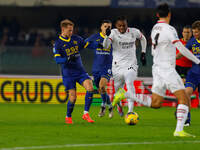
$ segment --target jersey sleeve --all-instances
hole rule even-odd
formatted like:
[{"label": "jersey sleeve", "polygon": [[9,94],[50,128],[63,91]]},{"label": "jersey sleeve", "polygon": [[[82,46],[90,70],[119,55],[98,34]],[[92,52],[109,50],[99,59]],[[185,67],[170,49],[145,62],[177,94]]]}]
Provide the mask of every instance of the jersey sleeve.
[{"label": "jersey sleeve", "polygon": [[85,39],[84,43],[85,42],[84,48],[94,49],[95,47],[95,42],[94,44],[95,38],[94,40],[94,35],[90,36],[89,38]]},{"label": "jersey sleeve", "polygon": [[61,50],[61,44],[57,41],[59,40],[55,41],[53,48],[54,57],[59,57],[57,56],[61,57],[60,48]]},{"label": "jersey sleeve", "polygon": [[138,29],[132,29],[135,30],[135,34],[137,39],[141,39],[142,38],[142,34],[140,30]]},{"label": "jersey sleeve", "polygon": [[57,64],[62,64],[66,62],[67,58],[62,56],[62,55],[60,51],[61,51],[61,47],[62,47],[58,40],[57,40],[54,45],[53,50],[54,56],[54,60],[55,60]]},{"label": "jersey sleeve", "polygon": [[168,36],[168,38],[173,44],[179,41],[178,35],[176,30],[174,29],[176,28],[170,27],[169,27],[168,31],[165,31],[167,36]]}]

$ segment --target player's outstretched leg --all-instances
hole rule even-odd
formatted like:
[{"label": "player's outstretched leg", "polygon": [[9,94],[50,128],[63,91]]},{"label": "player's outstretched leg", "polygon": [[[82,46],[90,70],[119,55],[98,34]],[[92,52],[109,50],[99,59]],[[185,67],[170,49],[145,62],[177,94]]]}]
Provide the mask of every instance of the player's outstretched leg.
[{"label": "player's outstretched leg", "polygon": [[133,111],[134,105],[134,101],[130,100],[132,99],[127,99],[128,103],[128,113],[132,113]]},{"label": "player's outstretched leg", "polygon": [[65,119],[65,123],[68,124],[73,124],[72,118],[71,113],[72,115],[73,109],[75,104],[73,103],[69,100],[67,106],[67,114]]},{"label": "player's outstretched leg", "polygon": [[86,93],[85,100],[85,104],[84,115],[83,113],[82,119],[86,120],[87,122],[91,123],[95,122],[94,119],[93,121],[89,115],[89,110],[92,102],[93,96],[93,92],[91,92],[87,91]]},{"label": "player's outstretched leg", "polygon": [[112,105],[114,106],[123,99],[127,98],[133,100],[131,101],[135,101],[139,103],[145,105],[143,106],[151,107],[151,105],[152,101],[150,96],[146,95],[143,94],[140,98],[136,97],[136,96],[135,94],[131,92],[127,92],[122,88],[121,88],[115,93]]},{"label": "player's outstretched leg", "polygon": [[125,95],[126,91],[122,88],[118,88],[120,89],[114,94],[114,98],[112,103],[113,107],[123,99],[125,99]]}]

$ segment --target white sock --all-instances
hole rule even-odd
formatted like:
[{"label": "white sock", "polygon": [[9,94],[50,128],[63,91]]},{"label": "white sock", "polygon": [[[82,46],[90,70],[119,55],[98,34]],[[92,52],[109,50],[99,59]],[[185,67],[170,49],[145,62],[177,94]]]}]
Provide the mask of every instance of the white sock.
[{"label": "white sock", "polygon": [[181,104],[179,104],[177,108],[177,120],[176,131],[178,132],[183,130],[184,124],[187,118],[188,112],[189,109],[187,105]]},{"label": "white sock", "polygon": [[88,111],[84,111],[84,114],[90,113]]},{"label": "white sock", "polygon": [[134,94],[129,94],[127,91],[125,94],[125,97],[132,100],[133,101],[134,100],[139,103],[145,106],[150,107],[151,107],[152,99],[149,95],[141,94],[137,94],[137,96]]},{"label": "white sock", "polygon": [[127,99],[128,103],[128,113],[131,112],[133,112],[134,105],[134,101],[130,100],[132,99]]}]

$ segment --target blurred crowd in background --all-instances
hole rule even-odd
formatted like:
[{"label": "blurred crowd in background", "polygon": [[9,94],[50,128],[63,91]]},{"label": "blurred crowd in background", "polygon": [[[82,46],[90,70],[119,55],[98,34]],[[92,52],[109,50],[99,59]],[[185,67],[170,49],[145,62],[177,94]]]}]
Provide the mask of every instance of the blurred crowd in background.
[{"label": "blurred crowd in background", "polygon": [[[60,32],[60,21],[67,18],[72,20],[75,24],[74,33],[83,37],[84,39],[99,31],[100,22],[104,19],[109,19],[114,23],[115,18],[120,15],[124,15],[127,16],[129,27],[134,27],[140,29],[143,33],[148,41],[147,54],[147,66],[141,66],[140,61],[139,64],[143,70],[139,71],[139,75],[146,76],[151,76],[151,72],[152,58],[150,50],[151,43],[150,36],[151,30],[157,19],[155,15],[154,9],[140,8],[119,8],[119,9],[104,7],[96,7],[92,8],[84,7],[37,7],[31,8],[1,7],[0,12],[0,73],[9,74],[59,74],[59,69],[52,58],[53,57],[52,50],[52,43],[58,36]],[[199,9],[189,8],[186,9],[183,8],[179,9],[172,9],[173,13],[171,23],[177,30],[181,39],[181,31],[183,26],[187,25],[191,25],[194,21],[199,19]],[[82,56],[87,72],[90,72],[93,56],[90,51],[85,50]],[[48,67],[51,63],[52,72]],[[87,59],[89,54],[90,60]],[[141,54],[137,54],[138,57]]]}]

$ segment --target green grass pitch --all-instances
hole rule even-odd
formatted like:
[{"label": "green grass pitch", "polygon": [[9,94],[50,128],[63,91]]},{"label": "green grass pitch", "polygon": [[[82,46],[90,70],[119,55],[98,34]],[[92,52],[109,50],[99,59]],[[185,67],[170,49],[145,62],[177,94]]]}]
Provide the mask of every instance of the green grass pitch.
[{"label": "green grass pitch", "polygon": [[0,150],[24,150],[28,149],[35,150],[64,150],[68,149],[73,150],[82,150],[86,149],[99,150],[127,150],[131,149],[140,150],[192,150],[199,149],[200,145],[200,109],[192,109],[192,125],[189,127],[185,127],[185,131],[196,135],[196,138],[181,138],[173,137],[176,122],[174,115],[175,108],[170,108],[166,107],[161,109],[153,109],[142,107],[135,107],[135,111],[139,114],[140,119],[138,124],[134,126],[125,125],[124,119],[119,116],[116,110],[115,110],[113,119],[109,119],[107,112],[105,117],[100,118],[97,116],[99,111],[99,106],[92,106],[90,112],[92,118],[96,121],[94,124],[90,124],[81,119],[83,111],[83,105],[76,105],[73,114],[74,125],[67,125],[64,123],[65,119],[66,105],[62,104],[0,104]]}]

